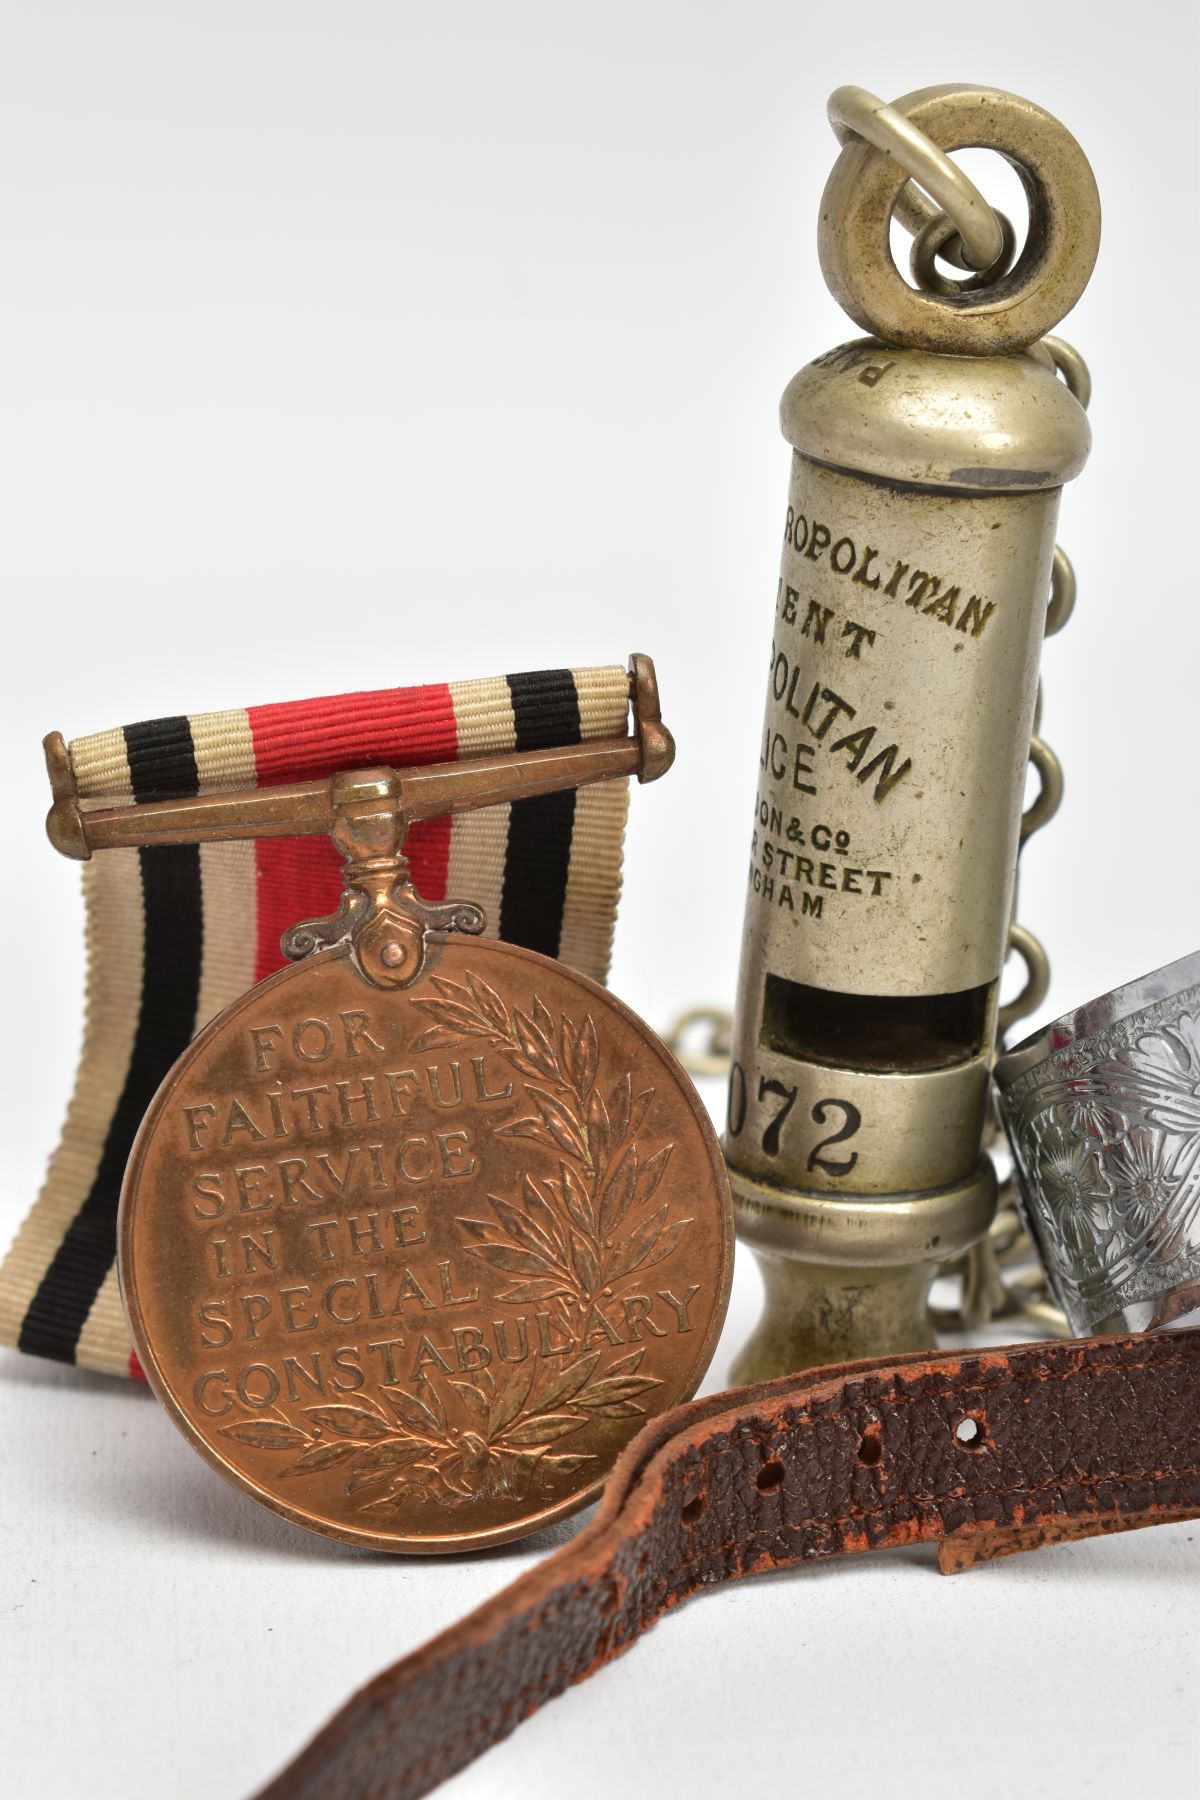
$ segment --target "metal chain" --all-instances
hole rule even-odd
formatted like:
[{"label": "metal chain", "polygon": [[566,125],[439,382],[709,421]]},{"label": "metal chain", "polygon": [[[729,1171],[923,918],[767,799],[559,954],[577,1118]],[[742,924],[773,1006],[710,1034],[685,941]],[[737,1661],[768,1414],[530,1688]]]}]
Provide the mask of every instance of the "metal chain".
[{"label": "metal chain", "polygon": [[697,1078],[707,1076],[727,1076],[731,1067],[733,1018],[731,1012],[715,1006],[697,1005],[685,1011],[676,1018],[665,1037],[665,1042],[688,1074]]},{"label": "metal chain", "polygon": [[695,1078],[707,1076],[727,1076],[731,1067],[733,1015],[730,1011],[717,1006],[699,1005],[688,1009],[676,1017],[664,1034],[664,1041],[687,1073]]},{"label": "metal chain", "polygon": [[[1034,1245],[1023,1224],[1015,1193],[1015,1176],[1010,1157],[1008,1171],[1000,1181],[997,1215],[987,1238],[941,1272],[960,1279],[960,1296],[956,1306],[933,1309],[934,1323],[944,1331],[975,1331],[997,1319],[1017,1319],[1051,1335],[1070,1336],[1065,1317],[1053,1300]],[[1026,962],[1027,980],[1022,992],[998,1012],[996,1054],[1004,1050],[1010,1030],[1040,1006],[1048,989],[1050,969],[1047,953],[1033,933],[1013,920],[1008,945]],[[1062,800],[1063,780],[1059,760],[1039,734],[1042,694],[1039,682],[1029,760],[1039,773],[1039,794],[1023,815],[1018,856],[1031,836],[1055,815]],[[1079,403],[1086,408],[1092,391],[1089,371],[1078,351],[1058,338],[1046,337],[1034,348],[1061,376]],[[1054,636],[1068,621],[1074,609],[1077,586],[1072,564],[1061,546],[1055,546],[1045,636]],[[994,1156],[1004,1143],[998,1114],[993,1106],[983,1146]]]}]

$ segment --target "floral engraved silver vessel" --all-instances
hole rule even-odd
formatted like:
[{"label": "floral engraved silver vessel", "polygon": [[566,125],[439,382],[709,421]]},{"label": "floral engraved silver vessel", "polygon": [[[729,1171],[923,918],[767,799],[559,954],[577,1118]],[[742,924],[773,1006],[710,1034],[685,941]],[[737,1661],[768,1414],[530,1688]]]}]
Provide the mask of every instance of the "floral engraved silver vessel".
[{"label": "floral engraved silver vessel", "polygon": [[1079,1333],[1148,1329],[1200,1321],[1200,956],[1198,952],[1069,1013],[1001,1057],[995,1070],[1000,1102],[1017,1167],[1026,1218],[1072,1329]]}]

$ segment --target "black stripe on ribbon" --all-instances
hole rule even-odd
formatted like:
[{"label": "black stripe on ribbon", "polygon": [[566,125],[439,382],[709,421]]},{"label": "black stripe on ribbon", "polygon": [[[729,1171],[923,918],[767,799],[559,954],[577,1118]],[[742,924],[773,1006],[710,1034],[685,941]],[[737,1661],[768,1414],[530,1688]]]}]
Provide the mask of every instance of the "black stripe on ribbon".
[{"label": "black stripe on ribbon", "polygon": [[[78,1339],[115,1257],[117,1208],[124,1171],[135,1133],[160,1083],[195,1034],[203,945],[202,895],[199,846],[151,846],[138,851],[145,919],[142,995],[129,1066],[92,1186],[61,1242],[21,1323],[20,1349],[35,1354],[74,1362]],[[134,798],[140,802],[196,793],[199,783],[188,718],[177,717],[125,727],[124,733]]]},{"label": "black stripe on ribbon", "polygon": [[[500,936],[505,940],[550,956],[558,955],[570,864],[576,798],[574,790],[512,802],[500,910]],[[571,670],[561,669],[506,676],[513,707],[517,750],[530,750],[580,742],[582,734],[578,698]]]}]

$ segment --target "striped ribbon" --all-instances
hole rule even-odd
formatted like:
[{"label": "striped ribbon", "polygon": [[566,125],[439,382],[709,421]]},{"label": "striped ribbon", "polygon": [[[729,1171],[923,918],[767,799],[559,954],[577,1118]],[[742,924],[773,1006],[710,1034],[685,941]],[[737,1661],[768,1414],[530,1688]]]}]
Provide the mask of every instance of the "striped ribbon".
[{"label": "striped ribbon", "polygon": [[[166,846],[104,852],[85,865],[88,977],[85,1041],[67,1121],[41,1193],[0,1269],[0,1343],[112,1374],[140,1374],[121,1307],[115,1269],[116,1216],[121,1180],[135,1131],[161,1080],[200,1028],[252,985],[284,964],[278,940],[288,925],[333,911],[341,890],[339,858],[325,838],[276,838],[247,843]],[[629,680],[622,666],[538,672],[161,719],[76,739],[69,753],[82,804],[113,805],[306,779],[379,763],[399,767],[622,734],[626,728]],[[613,782],[416,824],[406,843],[415,886],[425,899],[468,898],[485,908],[491,934],[556,957],[601,981],[607,973],[620,879],[628,783]]]}]

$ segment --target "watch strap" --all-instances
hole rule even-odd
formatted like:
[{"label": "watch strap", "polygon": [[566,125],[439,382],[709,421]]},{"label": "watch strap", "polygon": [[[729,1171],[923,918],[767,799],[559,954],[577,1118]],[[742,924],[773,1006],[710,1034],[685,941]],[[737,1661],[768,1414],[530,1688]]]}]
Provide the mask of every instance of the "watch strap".
[{"label": "watch strap", "polygon": [[990,1558],[1068,1539],[1200,1516],[1200,1330],[1174,1332],[901,1357],[828,1368],[692,1402],[652,1422],[630,1445],[610,1478],[598,1513],[576,1538],[462,1621],[384,1672],[353,1696],[258,1800],[416,1800],[513,1731],[522,1719],[626,1649],[671,1606],[738,1576],[812,1560],[922,1542],[937,1543],[942,1571],[955,1572]]}]

